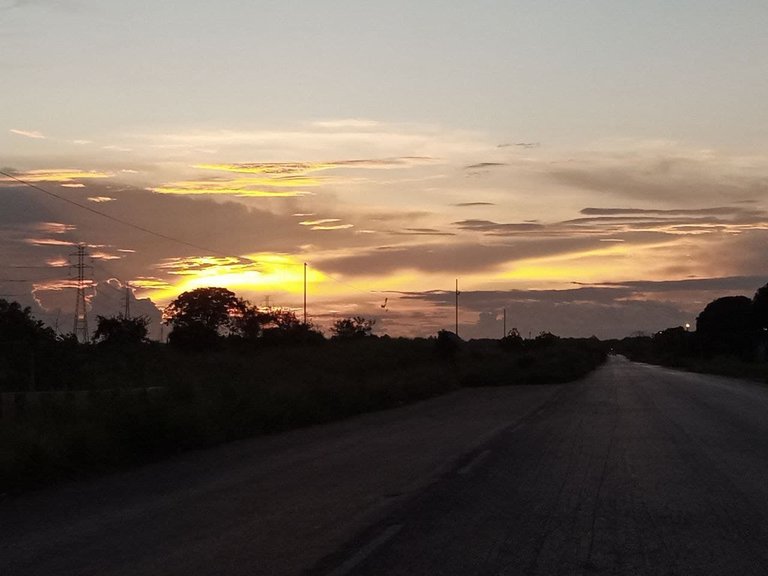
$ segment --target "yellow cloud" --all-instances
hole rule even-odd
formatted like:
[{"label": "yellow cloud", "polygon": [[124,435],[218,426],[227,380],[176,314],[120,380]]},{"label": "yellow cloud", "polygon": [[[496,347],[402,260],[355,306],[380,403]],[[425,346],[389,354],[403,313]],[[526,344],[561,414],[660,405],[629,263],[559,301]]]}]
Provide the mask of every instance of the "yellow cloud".
[{"label": "yellow cloud", "polygon": [[299,222],[300,225],[307,226],[312,226],[324,224],[340,222],[341,220],[337,218],[325,218],[327,219],[309,220]]},{"label": "yellow cloud", "polygon": [[336,166],[332,163],[293,162],[291,163],[262,163],[220,164],[202,164],[194,165],[194,168],[239,173],[281,175],[306,174],[311,172],[333,168]]},{"label": "yellow cloud", "polygon": [[[14,173],[15,178],[29,182],[59,182],[68,183],[75,180],[86,179],[96,179],[109,178],[114,176],[110,173],[95,171],[85,171],[74,169],[45,169],[41,170],[33,170]],[[14,178],[0,177],[0,182],[15,182]]]},{"label": "yellow cloud", "polygon": [[271,197],[277,198],[298,197],[312,195],[312,192],[300,191],[280,191],[258,190],[247,190],[235,188],[200,188],[184,187],[183,183],[179,183],[183,185],[174,185],[151,188],[153,192],[164,194],[187,195],[203,195],[212,194],[231,195],[239,197],[262,197],[266,198]]},{"label": "yellow cloud", "polygon": [[328,231],[348,229],[355,226],[352,224],[341,224],[337,225],[323,225],[313,226],[310,230]]},{"label": "yellow cloud", "polygon": [[311,195],[313,193],[302,190],[275,190],[275,188],[316,186],[320,184],[319,180],[302,176],[283,176],[276,178],[244,178],[182,181],[151,188],[155,192],[165,194],[195,195],[216,194],[232,195],[242,197],[295,197]]}]

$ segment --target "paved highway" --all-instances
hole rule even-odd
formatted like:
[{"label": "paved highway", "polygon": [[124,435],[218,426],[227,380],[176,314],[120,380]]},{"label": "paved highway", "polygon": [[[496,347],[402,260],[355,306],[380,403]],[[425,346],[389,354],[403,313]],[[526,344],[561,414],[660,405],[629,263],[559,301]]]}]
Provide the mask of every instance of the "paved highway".
[{"label": "paved highway", "polygon": [[685,373],[613,359],[587,379],[570,385],[467,390],[418,404],[329,425],[188,454],[174,460],[101,479],[0,500],[0,575],[47,574],[311,575],[316,576],[406,575],[585,574],[733,575],[768,574],[768,387],[753,383]]},{"label": "paved highway", "polygon": [[459,467],[344,550],[317,567],[316,573],[339,575],[570,575],[574,574],[671,575],[768,575],[768,387],[761,384],[683,373],[614,358],[582,383],[564,387],[542,409],[515,428],[504,431],[477,453],[474,463]]},{"label": "paved highway", "polygon": [[165,462],[87,482],[71,484],[17,497],[0,497],[0,576],[171,575],[288,576],[301,574],[320,559],[342,547],[360,531],[386,518],[394,509],[446,474],[462,456],[477,449],[504,429],[534,411],[557,392],[558,386],[528,386],[491,389],[465,390],[423,402],[327,425],[241,442],[184,455]]}]

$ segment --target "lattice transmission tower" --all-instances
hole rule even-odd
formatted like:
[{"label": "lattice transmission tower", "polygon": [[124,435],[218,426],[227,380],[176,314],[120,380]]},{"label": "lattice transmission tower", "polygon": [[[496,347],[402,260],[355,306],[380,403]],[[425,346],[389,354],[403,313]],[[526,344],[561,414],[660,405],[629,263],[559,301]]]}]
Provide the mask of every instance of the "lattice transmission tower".
[{"label": "lattice transmission tower", "polygon": [[76,257],[78,263],[74,266],[76,269],[76,296],[74,317],[73,332],[79,341],[85,343],[89,341],[90,335],[88,325],[86,295],[86,288],[90,287],[91,283],[90,279],[86,279],[86,272],[93,267],[86,264],[86,246],[83,244],[79,244],[76,252],[70,255],[72,258]]}]

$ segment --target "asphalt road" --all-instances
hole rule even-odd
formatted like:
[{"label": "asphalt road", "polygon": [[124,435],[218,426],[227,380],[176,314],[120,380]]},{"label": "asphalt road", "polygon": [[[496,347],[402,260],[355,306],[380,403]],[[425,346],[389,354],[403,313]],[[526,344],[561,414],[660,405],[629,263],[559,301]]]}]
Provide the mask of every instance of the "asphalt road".
[{"label": "asphalt road", "polygon": [[375,526],[505,429],[541,406],[559,390],[558,385],[466,390],[392,410],[365,415],[340,422],[195,452],[141,469],[16,497],[0,496],[0,576],[170,575],[297,576],[347,543],[368,526]]},{"label": "asphalt road", "polygon": [[685,373],[614,359],[582,383],[563,387],[540,411],[494,438],[468,463],[455,470],[341,551],[316,567],[315,574],[350,575],[555,575],[559,574],[686,575],[768,575],[768,385]]},{"label": "asphalt road", "polygon": [[279,575],[308,574],[313,576],[382,575],[646,574],[698,576],[768,574],[768,385],[685,373],[613,359],[583,381],[569,385],[468,390],[414,405],[334,424],[196,453],[131,472],[18,497],[0,499],[0,575],[35,574]]}]

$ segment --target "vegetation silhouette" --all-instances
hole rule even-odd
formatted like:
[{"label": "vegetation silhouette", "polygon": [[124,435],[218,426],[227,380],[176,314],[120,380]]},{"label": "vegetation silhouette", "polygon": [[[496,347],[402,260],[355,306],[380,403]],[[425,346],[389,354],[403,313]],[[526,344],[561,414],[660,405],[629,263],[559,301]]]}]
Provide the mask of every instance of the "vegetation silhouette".
[{"label": "vegetation silhouette", "polygon": [[120,315],[108,317],[99,315],[97,318],[97,327],[93,337],[94,342],[107,346],[126,346],[137,345],[148,342],[148,333],[150,320],[147,316],[127,317]]},{"label": "vegetation silhouette", "polygon": [[696,320],[696,330],[692,332],[686,327],[672,327],[650,336],[636,336],[610,342],[614,350],[634,360],[660,364],[697,371],[740,377],[745,377],[768,381],[768,365],[766,361],[766,350],[768,343],[768,284],[758,289],[752,299],[745,296],[729,296],[718,298],[707,304]]},{"label": "vegetation silhouette", "polygon": [[334,339],[350,339],[361,338],[371,336],[375,320],[367,319],[361,316],[355,316],[351,318],[337,319],[330,328]]},{"label": "vegetation silhouette", "polygon": [[373,322],[360,316],[340,320],[330,340],[309,323],[300,322],[293,310],[255,307],[227,289],[203,288],[183,294],[168,307],[166,319],[173,329],[169,345],[146,341],[146,318],[101,317],[92,343],[80,343],[71,335],[60,336],[33,318],[30,309],[0,299],[0,491],[20,490],[151,461],[182,450],[209,446],[230,440],[326,422],[369,411],[395,407],[468,386],[513,385],[570,381],[582,376],[601,363],[606,352],[590,340],[554,338],[547,347],[537,340],[526,341],[518,350],[505,348],[496,340],[462,341],[450,332],[429,338],[372,337]]},{"label": "vegetation silhouette", "polygon": [[235,293],[225,288],[215,287],[207,287],[184,292],[169,304],[164,311],[165,323],[173,327],[168,339],[169,343],[186,349],[201,350],[217,344],[220,336],[238,332],[238,320],[244,316],[248,305],[246,301],[236,296]]}]

